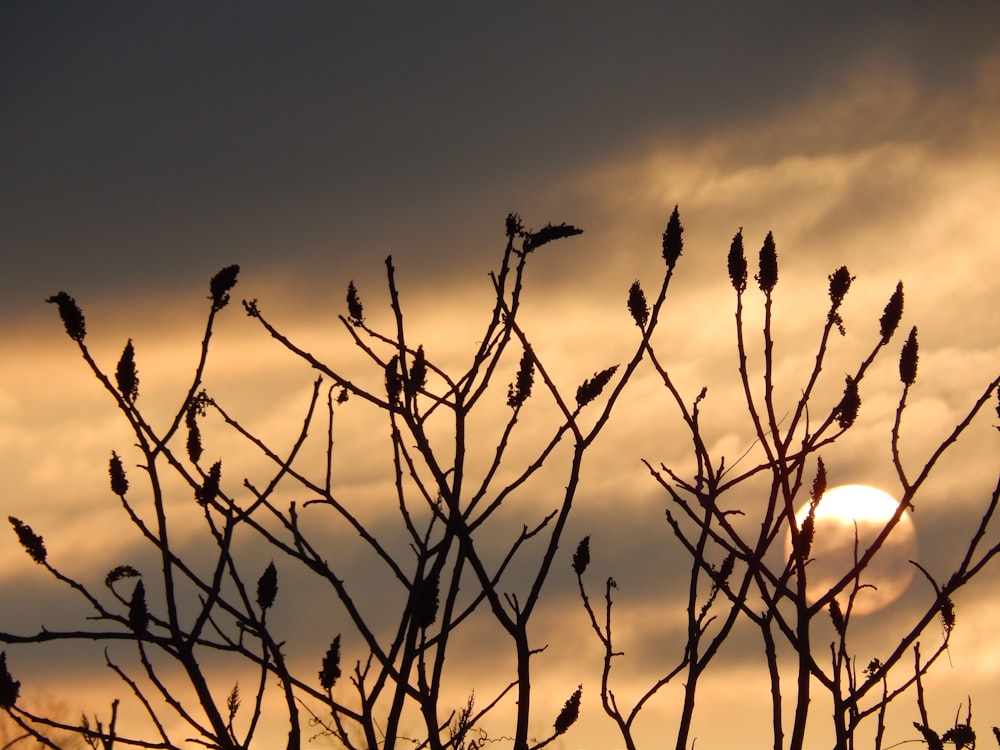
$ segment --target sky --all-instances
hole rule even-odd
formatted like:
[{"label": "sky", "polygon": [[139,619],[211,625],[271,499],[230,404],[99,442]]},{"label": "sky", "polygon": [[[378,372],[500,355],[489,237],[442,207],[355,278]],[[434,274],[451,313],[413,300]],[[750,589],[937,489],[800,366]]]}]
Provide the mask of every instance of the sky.
[{"label": "sky", "polygon": [[[106,489],[107,456],[129,450],[129,434],[44,299],[64,289],[87,314],[88,341],[98,359],[112,369],[126,339],[134,339],[144,405],[154,419],[166,420],[187,384],[200,340],[208,278],[227,264],[242,266],[234,299],[251,298],[297,340],[350,370],[363,367],[340,323],[348,281],[355,281],[373,324],[391,330],[382,262],[391,253],[411,329],[443,365],[458,367],[485,322],[507,214],[516,210],[529,228],[567,221],[586,232],[538,251],[525,281],[525,326],[569,393],[584,378],[628,356],[636,333],[623,303],[634,279],[653,291],[664,273],[659,240],[672,208],[679,205],[686,243],[656,341],[689,404],[705,384],[704,423],[716,451],[735,459],[754,439],[739,407],[733,343],[733,297],[724,266],[731,238],[742,227],[752,265],[765,234],[773,230],[781,267],[775,302],[777,394],[791,404],[811,363],[827,306],[827,276],[844,264],[855,278],[843,312],[847,337],[836,337],[820,393],[832,399],[877,338],[879,317],[898,280],[905,282],[906,304],[900,332],[862,394],[861,418],[829,460],[838,483],[870,483],[899,494],[886,445],[899,392],[894,356],[911,325],[920,329],[920,375],[904,422],[904,461],[915,471],[997,375],[1000,241],[993,220],[1000,191],[1000,5],[977,2],[846,2],[833,6],[722,1],[717,3],[275,4],[256,2],[86,3],[8,2],[0,6],[0,321],[0,466],[6,483],[2,506],[43,534],[54,560],[100,581],[107,566],[141,553]],[[611,574],[621,585],[616,611],[630,661],[620,669],[623,695],[675,658],[677,568],[685,561],[662,517],[669,500],[639,461],[688,467],[691,451],[676,410],[651,370],[641,370],[590,461],[540,623],[570,628],[554,645],[539,683],[554,712],[580,681],[585,691],[580,730],[561,738],[559,747],[601,749],[622,746],[596,700],[601,651],[577,602],[568,559],[577,537],[594,536],[594,586]],[[220,317],[206,383],[265,434],[286,441],[297,426],[313,378],[233,305]],[[913,516],[922,565],[944,571],[996,482],[996,435],[989,408],[942,463]],[[933,687],[941,727],[970,696],[982,728],[998,722],[986,709],[1000,699],[1000,656],[993,633],[998,605],[984,595],[998,575],[991,570],[958,606],[959,624]],[[0,594],[5,602],[2,630],[28,630],[66,615],[67,593],[50,584],[10,537],[0,547]],[[382,524],[385,429],[343,410],[341,486]],[[918,581],[896,604],[859,622],[859,661],[877,653],[928,593]],[[752,724],[759,704],[740,694],[731,722],[700,720],[698,747],[717,747],[769,728]],[[732,684],[750,684],[758,664],[736,648],[706,688],[705,705],[733,701]],[[51,668],[19,649],[23,690],[59,693]],[[652,743],[672,721],[672,693],[651,708],[641,734]],[[66,653],[61,682],[80,687],[95,678]],[[469,680],[496,667],[482,652],[470,657]],[[902,708],[893,741],[915,738]],[[237,471],[253,472],[252,456],[236,453]]]}]

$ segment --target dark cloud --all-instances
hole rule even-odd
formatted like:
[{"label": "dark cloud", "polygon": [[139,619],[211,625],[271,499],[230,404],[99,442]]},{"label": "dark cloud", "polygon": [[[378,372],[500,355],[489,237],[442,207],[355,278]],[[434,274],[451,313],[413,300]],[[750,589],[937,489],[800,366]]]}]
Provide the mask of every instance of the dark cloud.
[{"label": "dark cloud", "polygon": [[[56,277],[113,289],[139,278],[144,285],[162,284],[238,260],[248,263],[332,253],[339,259],[382,251],[385,244],[418,245],[431,272],[466,255],[448,241],[448,228],[434,230],[434,243],[409,241],[393,227],[447,226],[457,205],[467,210],[470,194],[527,194],[549,175],[620,149],[623,143],[736,123],[836,84],[848,73],[887,64],[908,70],[932,90],[963,80],[987,49],[997,10],[978,4],[909,3],[838,8],[836,14],[776,4],[732,5],[723,13],[693,5],[676,8],[558,7],[314,6],[307,11],[252,4],[181,2],[150,8],[117,3],[97,9],[30,3],[5,3],[0,41],[0,87],[4,100],[0,240],[7,256],[5,307],[35,299],[42,281]],[[494,205],[494,223],[514,206]]]}]

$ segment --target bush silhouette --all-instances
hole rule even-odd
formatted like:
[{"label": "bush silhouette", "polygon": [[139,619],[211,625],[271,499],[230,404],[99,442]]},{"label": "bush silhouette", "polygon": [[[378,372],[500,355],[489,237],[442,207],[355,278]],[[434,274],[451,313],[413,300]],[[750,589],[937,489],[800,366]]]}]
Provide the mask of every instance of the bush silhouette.
[{"label": "bush silhouette", "polygon": [[[89,620],[24,634],[0,632],[0,641],[43,649],[53,641],[96,641],[107,645],[106,661],[132,699],[128,710],[151,720],[149,735],[119,731],[117,700],[105,720],[75,722],[27,710],[20,693],[36,687],[11,654],[0,655],[0,707],[33,739],[55,747],[54,732],[73,732],[93,747],[260,747],[262,725],[286,726],[288,748],[299,748],[317,734],[347,748],[478,748],[491,741],[520,750],[541,748],[574,729],[586,690],[594,692],[627,748],[638,748],[636,721],[667,684],[681,684],[680,723],[666,731],[677,748],[689,748],[702,679],[739,623],[755,631],[771,687],[773,748],[812,748],[806,724],[819,692],[827,695],[837,747],[853,748],[859,726],[875,725],[875,747],[884,747],[887,710],[899,699],[915,700],[921,716],[913,737],[933,747],[973,745],[972,715],[943,731],[930,727],[922,678],[946,651],[956,620],[953,595],[984,570],[999,548],[984,541],[994,521],[1000,486],[985,491],[980,526],[960,544],[966,552],[952,571],[920,570],[927,582],[921,614],[898,634],[898,645],[860,670],[851,646],[857,596],[871,585],[865,576],[945,453],[998,396],[995,378],[917,470],[905,466],[898,451],[909,395],[919,385],[917,328],[899,349],[890,348],[903,316],[903,284],[898,285],[867,334],[873,345],[831,401],[818,389],[835,332],[846,335],[840,308],[855,279],[843,266],[828,276],[829,305],[812,365],[793,404],[777,403],[772,302],[781,289],[775,239],[766,234],[752,279],[741,230],[734,237],[725,261],[735,300],[735,360],[751,451],[733,463],[713,453],[700,418],[708,393],[684,394],[670,372],[681,352],[658,350],[656,335],[674,277],[684,265],[683,226],[675,208],[662,235],[663,277],[650,297],[637,280],[622,298],[634,327],[621,362],[575,361],[577,387],[565,390],[518,314],[532,255],[582,232],[567,223],[528,230],[516,214],[506,220],[506,245],[491,279],[495,300],[462,369],[453,372],[435,362],[434,351],[411,339],[391,257],[385,260],[392,330],[377,330],[366,315],[362,292],[350,281],[340,327],[375,374],[362,382],[306,350],[272,321],[255,299],[242,301],[245,313],[282,348],[317,373],[300,425],[290,445],[271,445],[203,384],[216,317],[227,313],[240,268],[229,265],[211,278],[205,330],[191,380],[162,425],[144,412],[137,350],[130,338],[113,366],[99,364],[88,349],[84,312],[66,291],[49,297],[86,363],[135,436],[135,447],[112,446],[108,467],[111,491],[158,565],[114,567],[99,592],[64,570],[26,519],[9,518],[17,539],[31,558],[92,608]],[[696,470],[691,477],[662,465],[644,464],[668,501],[667,528],[688,556],[685,641],[672,645],[676,658],[631,706],[614,695],[615,667],[624,656],[613,638],[614,578],[604,580],[602,606],[591,599],[592,538],[566,539],[588,455],[639,368],[648,368],[662,383],[663,401],[689,436]],[[900,384],[890,448],[902,495],[896,511],[837,581],[819,596],[808,590],[818,506],[829,481],[822,453],[856,424],[864,406],[866,375],[883,357],[899,357]],[[567,689],[562,709],[540,717],[534,677],[545,670],[545,646],[557,636],[535,617],[557,566],[576,575],[581,608],[559,615],[590,623],[601,684]],[[385,475],[396,537],[335,490],[334,416],[352,408],[380,415],[391,439]],[[484,633],[505,670],[499,689],[485,696],[464,685],[465,702],[454,702],[455,671],[464,648]],[[288,624],[310,614],[290,611],[285,580],[308,583],[308,607],[336,613],[307,660],[288,638]],[[325,546],[331,528],[350,532],[366,552],[365,565],[382,575],[380,608],[369,609],[364,588]],[[547,488],[560,487],[557,506],[518,521],[521,531],[509,536],[508,508],[544,471]],[[231,457],[215,458],[214,436],[224,430],[243,442],[260,463],[264,483],[230,472]],[[743,312],[752,299],[762,299],[761,388],[751,375],[752,340]],[[202,518],[199,554],[189,556],[169,533],[180,516]],[[528,421],[543,440],[528,459],[514,445]],[[211,666],[221,658],[255,677],[241,684]],[[325,459],[319,469],[305,455],[318,440]],[[542,400],[550,421],[539,426],[530,411]],[[483,438],[479,413],[491,415],[504,408]],[[757,501],[747,504],[740,490],[752,484]]]}]

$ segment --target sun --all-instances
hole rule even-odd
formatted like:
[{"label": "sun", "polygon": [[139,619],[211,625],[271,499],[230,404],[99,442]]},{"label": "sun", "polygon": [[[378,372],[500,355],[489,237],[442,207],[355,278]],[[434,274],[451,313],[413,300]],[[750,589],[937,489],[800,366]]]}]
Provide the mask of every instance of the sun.
[{"label": "sun", "polygon": [[[807,570],[807,597],[814,602],[823,595],[853,567],[855,556],[855,541],[857,537],[857,555],[862,556],[898,508],[898,502],[889,494],[872,486],[854,484],[838,486],[825,492],[816,509],[814,538]],[[852,615],[865,615],[882,609],[900,597],[912,579],[915,567],[908,562],[915,559],[917,550],[915,527],[909,514],[905,513],[862,575],[861,582],[866,587],[859,591],[853,606]],[[800,525],[809,511],[807,503],[795,514]],[[838,596],[842,606],[846,606],[849,588]],[[786,554],[791,555],[790,535],[786,540]]]}]

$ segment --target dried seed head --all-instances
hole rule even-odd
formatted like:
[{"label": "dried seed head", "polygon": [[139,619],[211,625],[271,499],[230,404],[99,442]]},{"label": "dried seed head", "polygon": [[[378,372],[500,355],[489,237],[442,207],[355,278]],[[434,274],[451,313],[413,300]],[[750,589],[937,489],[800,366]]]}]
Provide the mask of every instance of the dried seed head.
[{"label": "dried seed head", "polygon": [[645,295],[637,279],[630,287],[627,305],[632,317],[636,324],[640,329],[644,328],[647,322],[649,313],[649,309]]},{"label": "dried seed head", "polygon": [[229,716],[229,722],[232,722],[236,715],[241,705],[238,681],[234,686],[227,700],[227,708]]},{"label": "dried seed head", "polygon": [[322,661],[321,668],[319,675],[320,684],[326,690],[332,689],[341,674],[340,664],[340,635],[338,634],[334,639]]},{"label": "dried seed head", "polygon": [[113,584],[122,579],[141,576],[138,570],[128,565],[122,565],[110,570],[105,579],[105,584],[108,588],[112,588]]},{"label": "dried seed head", "polygon": [[618,364],[596,373],[591,379],[585,380],[578,388],[576,394],[576,402],[581,408],[589,403],[599,396],[618,368]]},{"label": "dried seed head", "polygon": [[734,571],[736,558],[734,553],[730,552],[724,559],[719,570],[719,584],[726,583]]},{"label": "dried seed head", "polygon": [[842,266],[828,277],[829,283],[829,294],[833,308],[839,307],[850,288],[851,284],[855,277],[851,276],[846,266]]},{"label": "dried seed head", "polygon": [[838,601],[835,599],[831,599],[829,606],[829,612],[836,632],[842,637],[845,635],[846,629],[846,621]]},{"label": "dried seed head", "polygon": [[394,405],[398,403],[400,394],[402,389],[402,382],[399,370],[399,358],[397,354],[389,361],[385,367],[385,382],[388,401],[390,405]]},{"label": "dried seed head", "polygon": [[112,492],[122,498],[127,493],[129,485],[120,459],[115,452],[113,452],[109,463],[109,467],[110,483]]},{"label": "dried seed head", "polygon": [[746,290],[747,282],[747,262],[744,250],[742,232],[741,227],[732,241],[728,256],[728,271],[731,282],[735,290],[740,293]]},{"label": "dried seed head", "polygon": [[811,510],[808,515],[804,518],[795,541],[794,549],[797,559],[802,560],[808,559],[814,539],[815,529],[815,518]]},{"label": "dried seed head", "polygon": [[925,742],[930,750],[944,750],[944,746],[942,740],[934,730],[924,724],[917,722],[913,722],[913,726],[921,733]]},{"label": "dried seed head", "polygon": [[811,503],[813,507],[818,504],[827,488],[827,475],[824,463],[822,457],[818,457],[817,462],[817,472],[813,482],[810,495]]},{"label": "dried seed head", "polygon": [[205,506],[215,501],[219,493],[221,476],[221,461],[217,461],[210,469],[204,480],[203,485],[196,490],[196,499],[200,505]]},{"label": "dried seed head", "polygon": [[430,627],[435,621],[439,603],[439,577],[436,573],[429,578],[416,582],[414,592],[414,611],[413,616],[416,625],[423,629]]},{"label": "dried seed head", "polygon": [[913,384],[917,375],[918,353],[917,328],[914,326],[911,330],[907,340],[902,348],[899,363],[899,372],[901,381],[904,385],[909,386]]},{"label": "dried seed head", "polygon": [[778,270],[776,248],[773,233],[769,231],[759,253],[759,271],[755,277],[762,292],[769,294],[776,285],[778,278]]},{"label": "dried seed head", "polygon": [[258,581],[257,588],[257,602],[263,611],[269,608],[273,605],[278,590],[277,575],[276,568],[272,560],[265,569]]},{"label": "dried seed head", "polygon": [[234,264],[221,269],[211,280],[210,285],[210,297],[213,311],[218,311],[225,307],[230,300],[229,291],[235,286],[240,267]]},{"label": "dried seed head", "polygon": [[116,371],[116,380],[118,388],[125,400],[129,402],[134,402],[138,395],[139,380],[134,360],[134,347],[131,339],[129,339],[117,364]]},{"label": "dried seed head", "polygon": [[7,667],[6,652],[2,651],[0,654],[0,709],[8,710],[14,707],[19,695],[20,682],[13,679]]},{"label": "dried seed head", "polygon": [[525,237],[523,245],[523,253],[528,253],[547,243],[560,239],[577,235],[582,234],[583,230],[571,225],[564,223],[557,225],[547,224],[541,229],[536,232],[528,233]]},{"label": "dried seed head", "polygon": [[40,535],[35,534],[31,528],[18,519],[12,516],[8,516],[9,521],[13,527],[23,548],[36,563],[41,564],[45,563],[47,554],[43,539]]},{"label": "dried seed head", "polygon": [[554,723],[555,734],[560,735],[564,733],[575,723],[579,716],[579,712],[582,693],[582,686],[581,684],[565,703]]},{"label": "dried seed head", "polygon": [[137,634],[142,634],[146,632],[148,626],[149,616],[146,603],[144,585],[140,579],[134,589],[129,605],[128,622],[132,631]]},{"label": "dried seed head", "polygon": [[572,567],[577,576],[582,576],[590,562],[590,536],[588,535],[579,542],[572,559]]},{"label": "dried seed head", "polygon": [[406,392],[408,396],[412,398],[423,388],[426,383],[427,373],[427,365],[424,350],[421,344],[418,348],[409,369],[409,376],[406,382]]},{"label": "dried seed head", "polygon": [[881,661],[877,658],[873,658],[865,668],[864,673],[869,677],[874,676],[883,666]]},{"label": "dried seed head", "polygon": [[341,404],[346,403],[349,398],[349,392],[346,387],[342,387],[338,393],[336,399],[336,403]]},{"label": "dried seed head", "polygon": [[364,321],[364,313],[363,306],[359,297],[357,291],[352,279],[349,283],[347,291],[347,299],[349,318],[350,322],[356,326],[362,325]]},{"label": "dried seed head", "polygon": [[942,602],[940,608],[940,612],[944,628],[947,633],[951,633],[955,627],[956,619],[954,604],[950,598],[946,597]]},{"label": "dried seed head", "polygon": [[525,348],[520,361],[516,382],[509,384],[507,405],[515,409],[521,407],[526,399],[531,395],[534,373],[534,361],[533,354],[530,348]]},{"label": "dried seed head", "polygon": [[889,341],[897,328],[902,316],[904,303],[903,286],[902,282],[900,281],[885,308],[882,316],[880,319],[880,331],[882,343],[885,344]]},{"label": "dried seed head", "polygon": [[[949,743],[953,744],[958,748],[975,748],[976,735],[970,724],[958,723],[952,728],[946,731],[941,738],[942,743]],[[1000,730],[996,733],[1000,736]]]},{"label": "dried seed head", "polygon": [[506,219],[505,226],[506,234],[509,240],[513,240],[513,238],[522,234],[523,232],[523,225],[519,216],[517,213],[509,213]]},{"label": "dried seed head", "polygon": [[85,317],[73,298],[62,290],[57,294],[49,297],[46,301],[57,305],[59,313],[69,336],[78,342],[82,342],[86,334]]},{"label": "dried seed head", "polygon": [[836,412],[839,426],[844,429],[848,428],[853,424],[857,417],[861,403],[857,381],[848,375],[846,378],[844,394],[841,401],[837,407]]},{"label": "dried seed head", "polygon": [[187,436],[186,447],[188,455],[192,463],[196,463],[199,461],[203,451],[201,440],[200,430],[197,421],[197,417],[199,409],[196,403],[192,402],[188,408],[185,417],[185,422],[187,429]]},{"label": "dried seed head", "polygon": [[679,213],[678,206],[675,206],[662,237],[662,255],[669,269],[673,269],[678,259],[682,253],[683,245],[682,235],[684,231],[679,218]]}]

